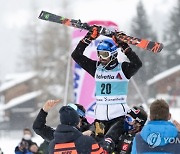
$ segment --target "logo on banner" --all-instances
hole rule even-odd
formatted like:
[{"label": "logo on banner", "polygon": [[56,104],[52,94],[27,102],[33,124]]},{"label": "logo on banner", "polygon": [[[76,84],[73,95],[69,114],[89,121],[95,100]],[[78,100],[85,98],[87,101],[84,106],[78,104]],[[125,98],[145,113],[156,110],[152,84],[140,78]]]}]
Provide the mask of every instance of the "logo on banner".
[{"label": "logo on banner", "polygon": [[87,115],[95,117],[94,116],[96,115],[94,114],[96,102],[92,102],[88,108],[87,107],[86,113]]}]

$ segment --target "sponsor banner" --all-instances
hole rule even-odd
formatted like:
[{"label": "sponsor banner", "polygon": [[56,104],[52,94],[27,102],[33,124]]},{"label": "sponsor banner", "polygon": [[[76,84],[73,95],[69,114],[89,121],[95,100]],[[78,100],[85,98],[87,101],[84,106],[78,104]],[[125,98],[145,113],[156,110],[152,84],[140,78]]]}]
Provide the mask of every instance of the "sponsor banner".
[{"label": "sponsor banner", "polygon": [[[94,118],[94,112],[96,100],[95,97],[95,81],[93,77],[86,72],[77,64],[73,61],[73,79],[74,95],[75,100],[73,101],[82,105],[86,108],[86,117],[87,117],[89,122],[93,122],[92,121]],[[92,41],[92,42],[86,49],[84,53],[86,56],[94,60],[97,60],[97,57],[96,48],[100,40],[101,40],[107,37],[104,36],[99,36],[96,40]],[[87,31],[83,30],[76,29],[73,31],[72,40],[72,50],[74,50],[80,40],[86,35]],[[113,22],[109,21],[91,21],[87,23],[91,25],[97,24],[95,25],[101,25],[105,27],[107,27],[112,30],[117,30],[118,25]]]}]

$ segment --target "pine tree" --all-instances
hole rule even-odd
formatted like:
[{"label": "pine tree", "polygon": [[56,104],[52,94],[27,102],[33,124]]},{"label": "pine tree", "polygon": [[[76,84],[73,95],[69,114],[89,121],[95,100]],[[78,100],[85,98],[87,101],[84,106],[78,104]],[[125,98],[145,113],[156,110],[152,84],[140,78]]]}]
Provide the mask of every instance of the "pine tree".
[{"label": "pine tree", "polygon": [[[55,99],[64,98],[64,94],[66,75],[66,70],[68,61],[67,61],[69,54],[71,42],[70,37],[70,28],[56,24],[45,22],[41,25],[42,21],[40,22],[39,20],[28,24],[25,29],[27,30],[23,32],[22,45],[23,52],[21,57],[24,68],[22,69],[25,71],[34,71],[38,73],[37,83],[34,89],[42,90],[43,94],[39,98],[38,110],[40,105],[41,108],[45,102],[50,99]],[[57,107],[56,111],[52,113],[48,116],[50,123],[55,126],[57,125],[58,118],[57,114],[60,107]],[[71,87],[69,89],[69,93],[71,93],[73,88],[72,79],[70,79],[70,83]],[[72,99],[72,95],[68,95],[68,101]],[[36,11],[36,16],[38,16],[40,12]],[[61,106],[62,104],[58,105]]]},{"label": "pine tree", "polygon": [[180,0],[177,0],[177,4],[172,11],[170,15],[170,18],[168,23],[166,27],[167,29],[165,30],[164,37],[166,41],[166,47],[165,45],[167,52],[167,67],[170,68],[180,64],[179,59],[180,61]]},{"label": "pine tree", "polygon": [[[60,85],[64,86],[65,80],[67,61],[68,52],[70,49],[70,36],[67,27],[59,27],[58,25],[54,24],[47,24],[45,28],[40,32],[36,31],[34,25],[28,25],[28,31],[29,31],[25,38],[23,39],[24,49],[23,59],[25,66],[24,64],[24,69],[27,70],[33,70],[39,73],[41,82],[40,80],[40,85],[37,86],[50,86]],[[50,94],[45,96],[49,97],[55,94],[49,92],[49,93]],[[47,88],[43,88],[41,89],[48,90],[48,88]]]},{"label": "pine tree", "polygon": [[[161,65],[158,63],[161,61],[161,57],[160,54],[155,54],[151,52],[140,49],[133,47],[133,51],[134,50],[141,60],[143,64],[142,68],[135,74],[134,78],[139,87],[143,93],[145,97],[147,88],[146,84],[146,81],[151,78],[155,75],[161,72]],[[144,8],[142,1],[140,0],[137,6],[137,15],[133,18],[131,26],[132,27],[131,30],[132,36],[136,36],[140,38],[145,38],[150,40],[157,41],[157,37],[152,28],[149,22],[148,17]]]}]

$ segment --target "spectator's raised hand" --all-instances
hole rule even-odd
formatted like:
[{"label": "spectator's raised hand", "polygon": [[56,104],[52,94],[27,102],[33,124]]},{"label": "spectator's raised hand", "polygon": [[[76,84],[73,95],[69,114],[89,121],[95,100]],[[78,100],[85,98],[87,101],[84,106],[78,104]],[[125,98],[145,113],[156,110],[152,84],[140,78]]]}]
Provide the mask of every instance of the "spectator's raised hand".
[{"label": "spectator's raised hand", "polygon": [[173,120],[174,125],[175,125],[179,132],[180,132],[180,123],[175,120]]},{"label": "spectator's raised hand", "polygon": [[50,100],[46,101],[46,102],[43,107],[43,109],[45,112],[49,112],[48,111],[59,103],[63,101],[59,99],[57,100]]}]

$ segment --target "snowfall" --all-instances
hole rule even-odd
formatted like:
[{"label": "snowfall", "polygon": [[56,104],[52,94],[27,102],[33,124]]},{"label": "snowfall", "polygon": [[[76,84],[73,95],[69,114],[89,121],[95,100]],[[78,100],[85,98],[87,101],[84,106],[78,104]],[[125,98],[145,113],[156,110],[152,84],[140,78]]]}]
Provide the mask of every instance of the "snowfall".
[{"label": "snowfall", "polygon": [[[0,146],[2,150],[4,153],[5,154],[13,154],[14,152],[15,147],[16,147],[21,140],[22,136],[22,132],[20,131],[9,131],[11,132],[4,131],[0,131]],[[170,120],[178,120],[176,121],[180,122],[180,108],[171,108],[170,111],[172,115],[172,119]],[[39,145],[43,142],[43,140],[40,136],[36,135],[33,135],[35,136],[31,139]]]}]

